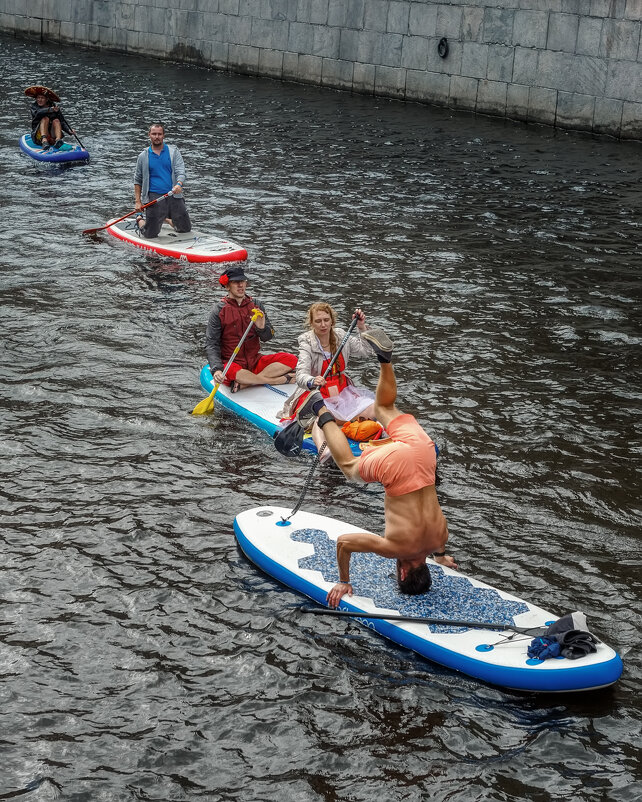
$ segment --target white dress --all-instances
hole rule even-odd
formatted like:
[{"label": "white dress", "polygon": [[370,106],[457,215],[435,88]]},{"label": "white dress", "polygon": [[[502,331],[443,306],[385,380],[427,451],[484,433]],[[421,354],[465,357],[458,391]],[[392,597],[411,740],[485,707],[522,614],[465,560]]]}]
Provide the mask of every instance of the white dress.
[{"label": "white dress", "polygon": [[[346,376],[349,383],[336,395],[331,394],[325,398],[325,405],[337,420],[349,421],[356,417],[374,402],[375,396],[371,390],[362,387],[358,387],[352,383],[350,379]],[[332,354],[324,350],[317,338],[319,348],[323,353],[325,359],[331,359]]]}]

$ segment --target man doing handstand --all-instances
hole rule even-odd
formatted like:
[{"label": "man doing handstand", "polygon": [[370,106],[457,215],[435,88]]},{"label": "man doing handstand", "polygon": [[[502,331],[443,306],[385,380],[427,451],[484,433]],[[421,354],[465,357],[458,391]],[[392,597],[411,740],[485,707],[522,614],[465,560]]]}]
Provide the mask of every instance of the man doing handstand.
[{"label": "man doing handstand", "polygon": [[435,486],[436,457],[435,444],[419,425],[414,416],[402,413],[395,405],[397,393],[396,379],[391,362],[393,344],[382,330],[372,328],[361,334],[372,346],[380,362],[380,374],[375,397],[375,417],[385,428],[390,437],[383,444],[365,448],[360,457],[353,456],[346,437],[325,407],[320,392],[312,392],[298,413],[302,418],[315,413],[334,460],[348,480],[366,483],[377,481],[383,485],[385,492],[385,537],[367,533],[344,534],[337,538],[337,554],[339,581],[326,596],[330,607],[337,607],[345,593],[352,595],[352,586],[349,580],[350,557],[354,552],[370,552],[397,561],[397,579],[400,591],[407,594],[420,594],[430,589],[431,577],[425,558],[431,554],[441,565],[456,568],[455,560],[444,552],[448,534],[447,523],[438,502]]}]

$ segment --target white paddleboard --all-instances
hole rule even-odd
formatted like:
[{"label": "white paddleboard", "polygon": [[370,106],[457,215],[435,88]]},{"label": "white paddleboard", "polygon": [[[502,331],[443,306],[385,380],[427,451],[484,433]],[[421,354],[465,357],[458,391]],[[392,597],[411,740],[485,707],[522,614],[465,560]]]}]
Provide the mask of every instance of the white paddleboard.
[{"label": "white paddleboard", "polygon": [[186,233],[178,233],[169,225],[164,223],[158,236],[152,239],[146,239],[138,234],[134,218],[128,218],[119,222],[110,224],[107,230],[112,236],[146,250],[188,262],[229,262],[246,260],[248,255],[246,249],[232,241],[194,230]]},{"label": "white paddleboard", "polygon": [[[559,617],[532,604],[461,573],[427,560],[433,581],[431,589],[420,596],[407,596],[399,593],[394,575],[394,562],[372,554],[353,554],[350,567],[354,596],[343,597],[340,609],[362,612],[359,623],[439,664],[497,686],[534,692],[560,692],[592,690],[613,684],[622,673],[622,661],[615,651],[604,643],[598,643],[596,653],[574,660],[561,657],[542,660],[527,657],[527,649],[534,636],[505,631],[375,619],[368,619],[368,613],[417,616],[471,622],[498,622],[524,628],[547,626]],[[286,523],[291,510],[277,507],[259,507],[239,513],[233,526],[239,545],[248,558],[273,578],[326,607],[326,594],[337,582],[336,539],[340,534],[365,531],[360,528],[325,516],[299,511]],[[315,616],[306,615],[305,626],[314,626]],[[347,623],[336,620],[337,633],[341,632]]]},{"label": "white paddleboard", "polygon": [[[278,415],[285,402],[296,389],[296,384],[274,386],[270,385],[261,385],[242,389],[232,394],[230,387],[225,385],[220,385],[214,397],[215,401],[252,423],[273,437],[283,428]],[[200,378],[201,385],[208,394],[213,390],[215,384],[209,366],[205,365],[201,371]],[[303,441],[303,449],[316,453],[317,449],[311,435],[305,434]],[[349,440],[354,455],[361,455],[359,443]]]}]

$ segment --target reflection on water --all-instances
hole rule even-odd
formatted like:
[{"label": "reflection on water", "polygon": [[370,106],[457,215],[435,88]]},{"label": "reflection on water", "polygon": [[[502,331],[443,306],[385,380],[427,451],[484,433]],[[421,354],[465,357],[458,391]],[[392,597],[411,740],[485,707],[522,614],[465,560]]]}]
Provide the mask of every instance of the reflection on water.
[{"label": "reflection on water", "polygon": [[[77,800],[148,799],[294,800],[525,799],[634,800],[639,794],[637,667],[632,648],[639,619],[638,479],[640,386],[639,147],[410,105],[75,49],[56,49],[5,38],[2,51],[3,242],[2,483],[5,517],[0,585],[5,612],[0,652],[4,695],[4,799],[21,792]],[[440,496],[461,568],[558,613],[582,608],[596,631],[624,655],[625,675],[613,690],[574,697],[534,698],[483,686],[387,644],[355,624],[302,620],[298,598],[253,569],[236,548],[231,525],[236,512],[261,503],[295,504],[310,462],[279,458],[269,440],[223,409],[203,420],[187,414],[204,394],[198,384],[206,317],[219,292],[217,267],[179,264],[132,250],[104,235],[92,241],[79,234],[133,208],[132,169],[152,120],[160,118],[187,161],[187,203],[194,223],[247,246],[253,293],[264,299],[277,329],[276,347],[293,348],[310,301],[326,298],[345,323],[356,304],[388,330],[397,347],[401,407],[416,414],[440,446]],[[47,84],[60,90],[67,116],[92,154],[90,165],[63,169],[40,165],[20,154],[17,143],[29,120],[22,88],[41,78],[47,64]],[[349,487],[335,471],[325,470],[308,492],[304,507],[381,529],[382,492]],[[354,381],[374,386],[376,365],[355,362]]]}]

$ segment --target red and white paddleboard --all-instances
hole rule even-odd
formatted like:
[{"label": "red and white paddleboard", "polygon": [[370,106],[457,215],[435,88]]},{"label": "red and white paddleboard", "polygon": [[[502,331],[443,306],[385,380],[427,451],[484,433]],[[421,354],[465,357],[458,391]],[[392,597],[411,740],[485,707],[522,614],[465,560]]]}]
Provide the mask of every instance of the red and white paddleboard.
[{"label": "red and white paddleboard", "polygon": [[159,235],[151,240],[141,237],[137,231],[137,227],[133,219],[129,218],[112,224],[106,229],[112,236],[146,250],[186,262],[229,262],[246,260],[248,255],[246,249],[234,242],[201,232],[193,230],[187,233],[178,233],[169,224],[163,224]]}]

